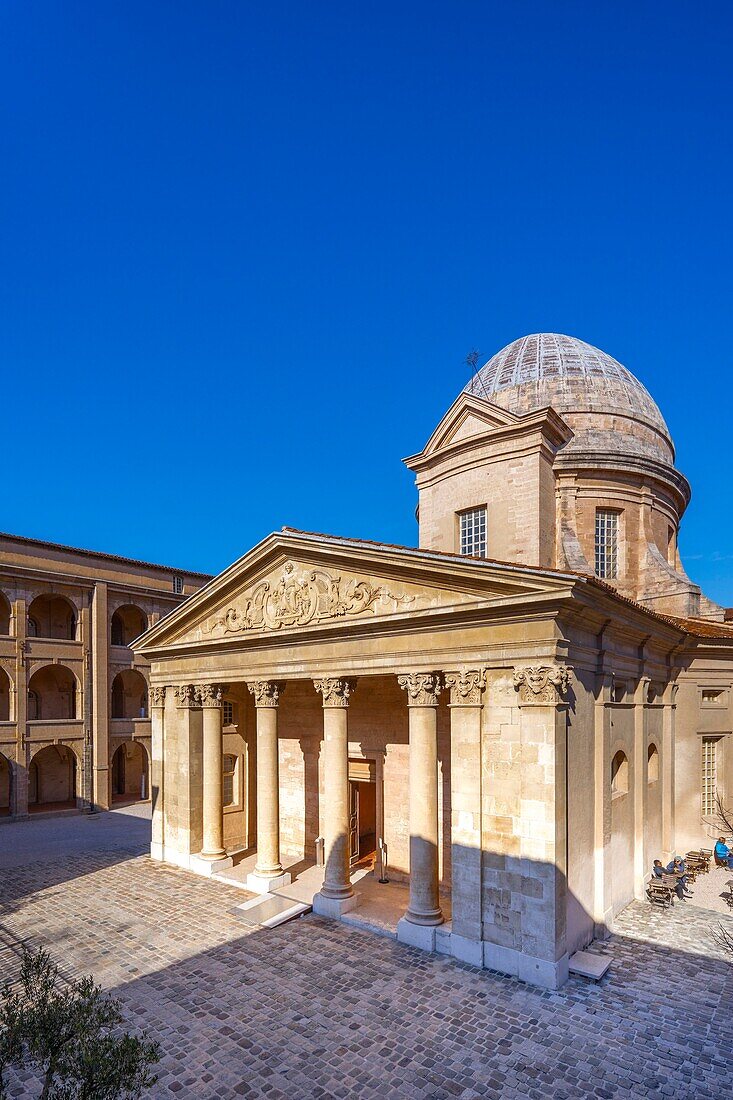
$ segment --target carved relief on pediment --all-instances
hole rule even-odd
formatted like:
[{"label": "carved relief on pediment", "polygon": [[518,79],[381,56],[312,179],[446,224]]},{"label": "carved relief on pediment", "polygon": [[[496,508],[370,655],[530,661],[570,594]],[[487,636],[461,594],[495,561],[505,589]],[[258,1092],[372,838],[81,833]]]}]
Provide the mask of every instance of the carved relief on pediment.
[{"label": "carved relief on pediment", "polygon": [[417,596],[402,592],[394,592],[388,586],[366,579],[334,575],[323,569],[310,569],[287,562],[280,573],[251,587],[234,600],[231,605],[215,613],[201,627],[202,636],[220,637],[254,631],[275,631],[283,628],[309,625],[324,621],[344,619],[365,614],[392,613],[415,606]]}]

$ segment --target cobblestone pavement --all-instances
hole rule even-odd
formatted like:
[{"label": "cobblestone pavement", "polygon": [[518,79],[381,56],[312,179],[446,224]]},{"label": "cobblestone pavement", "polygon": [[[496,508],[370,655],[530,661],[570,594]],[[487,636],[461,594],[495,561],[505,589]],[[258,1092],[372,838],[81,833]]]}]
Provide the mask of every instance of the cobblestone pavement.
[{"label": "cobblestone pavement", "polygon": [[[636,903],[621,916],[616,936],[600,948],[615,960],[600,985],[573,978],[562,991],[552,993],[311,916],[274,931],[249,930],[230,912],[247,894],[150,861],[144,853],[148,824],[118,813],[97,818],[48,820],[0,827],[0,961],[5,975],[14,970],[18,943],[46,944],[67,975],[88,972],[122,999],[132,1024],[159,1038],[165,1052],[152,1096],[169,1098],[428,1097],[720,1097],[733,1094],[733,969],[710,942],[710,927],[733,919],[689,904],[662,914]],[[11,1081],[11,1097],[38,1096],[36,1084],[23,1072]]]}]

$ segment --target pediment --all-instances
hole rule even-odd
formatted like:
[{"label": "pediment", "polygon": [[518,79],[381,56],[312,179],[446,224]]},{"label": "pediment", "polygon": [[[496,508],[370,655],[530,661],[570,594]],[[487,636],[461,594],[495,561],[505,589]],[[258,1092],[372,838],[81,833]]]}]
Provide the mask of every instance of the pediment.
[{"label": "pediment", "polygon": [[547,579],[513,567],[375,543],[361,543],[287,531],[269,537],[136,641],[134,649],[144,654],[192,644],[210,645],[326,628],[338,631],[354,623],[395,619],[499,599],[546,592]]},{"label": "pediment", "polygon": [[463,392],[445,415],[426,445],[423,455],[430,454],[445,447],[472,437],[481,436],[496,429],[516,425],[521,420],[518,416],[486,400],[464,393]]}]

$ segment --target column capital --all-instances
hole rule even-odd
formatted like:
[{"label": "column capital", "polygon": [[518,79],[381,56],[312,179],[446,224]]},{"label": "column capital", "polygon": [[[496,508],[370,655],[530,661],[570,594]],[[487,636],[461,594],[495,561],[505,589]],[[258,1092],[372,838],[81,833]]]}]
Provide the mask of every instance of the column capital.
[{"label": "column capital", "polygon": [[350,697],[356,687],[356,679],[346,678],[324,677],[313,681],[316,691],[322,695],[322,704],[324,708],[333,707],[348,707]]},{"label": "column capital", "polygon": [[481,706],[483,694],[486,686],[486,668],[480,668],[472,669],[462,668],[458,671],[446,672],[445,677],[445,686],[450,689],[450,706]]},{"label": "column capital", "polygon": [[514,687],[519,693],[519,705],[526,704],[556,705],[562,703],[568,687],[570,670],[566,666],[553,664],[522,667],[515,670],[513,681]]},{"label": "column capital", "polygon": [[397,678],[399,686],[407,692],[407,700],[408,706],[417,706],[434,707],[438,705],[438,697],[443,687],[442,673],[435,671],[429,672],[415,672],[399,674]]},{"label": "column capital", "polygon": [[285,683],[272,680],[259,680],[252,682],[248,682],[247,687],[249,691],[255,698],[255,706],[258,708],[263,707],[269,707],[273,708],[278,706],[279,700],[285,689]]},{"label": "column capital", "polygon": [[206,708],[221,708],[224,691],[226,690],[226,685],[218,684],[205,684],[197,687],[196,691],[198,697],[199,705]]},{"label": "column capital", "polygon": [[179,708],[191,708],[200,706],[200,699],[198,690],[194,684],[184,684],[175,687],[174,692],[176,700],[176,706]]},{"label": "column capital", "polygon": [[160,686],[156,685],[149,688],[149,696],[150,706],[154,708],[156,707],[163,708],[165,704],[166,690],[166,686]]}]

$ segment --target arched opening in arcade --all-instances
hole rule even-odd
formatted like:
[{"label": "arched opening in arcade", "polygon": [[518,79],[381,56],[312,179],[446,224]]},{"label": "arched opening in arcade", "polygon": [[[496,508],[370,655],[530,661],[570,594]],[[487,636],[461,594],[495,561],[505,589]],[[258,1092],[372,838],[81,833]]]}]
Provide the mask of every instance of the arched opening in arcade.
[{"label": "arched opening in arcade", "polygon": [[111,719],[143,719],[148,717],[148,694],[147,683],[141,673],[134,669],[126,669],[116,675],[112,683],[111,696]]},{"label": "arched opening in arcade", "polygon": [[110,641],[113,646],[128,646],[147,629],[147,619],[144,613],[136,605],[125,605],[116,609],[111,620],[111,630]]},{"label": "arched opening in arcade", "polygon": [[12,773],[12,766],[7,757],[0,753],[0,816],[6,816],[10,815],[11,797]]},{"label": "arched opening in arcade", "polygon": [[28,687],[28,721],[74,720],[77,716],[77,681],[71,670],[62,665],[48,665],[36,671],[31,677]]},{"label": "arched opening in arcade", "polygon": [[127,740],[117,748],[112,757],[111,776],[112,788],[111,793],[113,802],[129,802],[149,799],[149,770],[147,753],[141,743]]},{"label": "arched opening in arcade", "polygon": [[75,640],[77,636],[77,627],[78,623],[76,609],[64,596],[44,594],[33,600],[28,610],[27,632],[29,637],[59,640]]},{"label": "arched opening in arcade", "polygon": [[10,635],[11,625],[11,620],[12,616],[10,603],[4,593],[0,593],[0,635]]},{"label": "arched opening in arcade", "polygon": [[76,808],[77,778],[77,759],[75,753],[66,745],[51,745],[37,751],[31,761],[29,771],[29,812],[35,812]]},{"label": "arched opening in arcade", "polygon": [[11,683],[7,672],[2,668],[0,668],[0,722],[6,722],[10,721],[11,715]]}]

